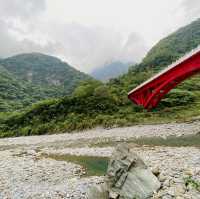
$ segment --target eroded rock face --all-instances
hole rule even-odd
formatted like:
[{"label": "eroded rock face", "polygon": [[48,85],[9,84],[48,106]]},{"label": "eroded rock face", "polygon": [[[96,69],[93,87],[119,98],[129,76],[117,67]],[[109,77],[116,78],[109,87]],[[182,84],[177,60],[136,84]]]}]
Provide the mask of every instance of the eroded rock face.
[{"label": "eroded rock face", "polygon": [[147,167],[139,156],[135,153],[131,152],[127,145],[119,145],[116,149],[112,156],[108,167],[107,174],[105,178],[105,184],[100,186],[101,187],[93,189],[88,196],[89,199],[94,199],[98,194],[98,199],[102,198],[103,199],[109,198],[110,199],[135,199],[133,198],[142,199],[146,199],[151,197],[155,191],[157,191],[160,187],[160,183],[156,177],[153,174]]}]

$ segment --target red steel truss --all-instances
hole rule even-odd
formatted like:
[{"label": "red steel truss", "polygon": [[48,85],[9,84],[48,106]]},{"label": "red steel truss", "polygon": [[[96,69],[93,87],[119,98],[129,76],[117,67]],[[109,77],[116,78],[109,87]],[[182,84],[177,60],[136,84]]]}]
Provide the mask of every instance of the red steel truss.
[{"label": "red steel truss", "polygon": [[129,99],[138,105],[140,105],[149,110],[156,107],[163,97],[172,89],[186,79],[191,76],[199,72],[200,70],[200,45],[199,47],[189,53],[176,62],[169,66],[165,69],[156,75],[137,87],[131,91],[129,92],[128,97]]}]

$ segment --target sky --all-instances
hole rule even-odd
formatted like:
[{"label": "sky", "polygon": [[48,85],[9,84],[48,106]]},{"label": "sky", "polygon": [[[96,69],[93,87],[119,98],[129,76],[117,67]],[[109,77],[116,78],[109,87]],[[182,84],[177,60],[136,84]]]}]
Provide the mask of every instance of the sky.
[{"label": "sky", "polygon": [[81,71],[90,73],[95,68],[113,61],[134,62],[140,62],[150,48],[154,45],[161,39],[174,31],[200,17],[200,0],[131,0],[0,0],[0,57],[2,58],[21,53],[39,52],[59,57]]}]

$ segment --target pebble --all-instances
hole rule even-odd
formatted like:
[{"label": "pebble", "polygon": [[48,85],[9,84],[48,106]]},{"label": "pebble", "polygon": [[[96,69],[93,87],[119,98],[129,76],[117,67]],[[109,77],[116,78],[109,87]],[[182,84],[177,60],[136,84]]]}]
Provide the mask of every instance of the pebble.
[{"label": "pebble", "polygon": [[160,182],[164,182],[167,178],[164,174],[161,173],[158,177],[158,178]]},{"label": "pebble", "polygon": [[[199,123],[179,124],[173,124],[151,125],[141,125],[130,127],[111,129],[107,130],[99,128],[81,133],[52,135],[12,138],[0,139],[1,156],[0,157],[0,199],[8,198],[17,199],[26,199],[30,198],[39,199],[59,199],[63,198],[76,199],[86,199],[86,193],[89,188],[95,184],[101,184],[104,179],[96,176],[90,177],[80,177],[85,172],[80,165],[68,162],[54,160],[49,158],[41,157],[42,153],[62,155],[66,154],[77,155],[103,156],[108,158],[112,153],[115,147],[89,147],[88,143],[104,140],[126,140],[135,137],[167,136],[172,135],[180,136],[184,133],[186,135],[196,133],[199,128]],[[132,150],[137,153],[158,177],[162,184],[162,188],[155,194],[153,198],[158,199],[188,199],[200,199],[200,193],[191,186],[186,188],[184,184],[184,177],[192,176],[195,180],[200,181],[200,149],[193,147],[154,147],[142,146],[144,147],[133,146]]]}]

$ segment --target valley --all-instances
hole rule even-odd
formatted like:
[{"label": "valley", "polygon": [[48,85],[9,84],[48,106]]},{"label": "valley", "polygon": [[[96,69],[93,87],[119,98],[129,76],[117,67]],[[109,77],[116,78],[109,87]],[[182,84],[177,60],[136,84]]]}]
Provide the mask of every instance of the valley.
[{"label": "valley", "polygon": [[81,73],[64,62],[57,58],[38,53],[24,54],[1,60],[2,69],[5,74],[1,85],[0,102],[1,109],[0,120],[0,137],[35,135],[50,134],[57,132],[62,133],[67,131],[70,132],[91,129],[100,126],[105,128],[125,126],[131,126],[137,124],[148,124],[191,121],[200,116],[200,75],[198,74],[186,80],[166,95],[157,108],[149,112],[131,102],[127,97],[128,92],[166,67],[196,47],[200,44],[200,18],[188,25],[181,28],[158,42],[147,54],[141,63],[130,66],[128,72],[105,83],[94,79],[88,75]]},{"label": "valley", "polygon": [[[69,41],[51,42],[49,54],[54,54],[53,48],[58,47],[58,57],[63,55],[71,61],[78,55],[83,58],[72,63],[82,63],[84,66],[72,66],[60,58],[38,52],[30,52],[24,53],[24,48],[19,54],[0,58],[0,199],[87,199],[88,190],[95,185],[103,184],[110,159],[117,145],[124,144],[129,147],[127,151],[136,152],[144,161],[146,165],[158,179],[161,185],[159,190],[152,192],[152,199],[200,199],[200,73],[186,80],[168,93],[162,100],[157,107],[149,111],[131,102],[127,97],[128,92],[183,56],[190,51],[200,45],[200,18],[173,32],[156,43],[149,51],[144,58],[137,63],[133,60],[129,62],[123,62],[123,59],[133,52],[131,47],[141,41],[133,32],[132,37],[118,43],[112,40],[112,44],[108,50],[115,53],[115,59],[107,52],[106,45],[99,40],[101,46],[96,46],[99,37],[108,37],[97,28],[94,32],[90,30],[89,39],[87,31],[81,32],[79,28],[72,32],[65,26],[67,33],[55,37],[70,37]],[[119,161],[125,170],[125,176],[120,167],[118,179],[122,185],[126,181],[129,171],[137,165],[135,157],[123,156]],[[78,70],[77,67],[86,70],[95,69],[90,75]],[[91,63],[101,64],[108,63],[99,68],[95,68]],[[120,60],[115,62],[105,62],[103,55],[109,60]],[[91,36],[93,43],[86,48]],[[121,198],[120,194],[112,196],[113,199]],[[18,21],[14,21],[15,31],[18,27]],[[72,43],[77,45],[77,49],[71,49]],[[116,46],[118,44],[120,49],[112,49],[112,45]],[[153,94],[155,90],[150,87],[149,93]],[[139,57],[140,53],[138,47],[135,52]],[[128,162],[124,167],[120,160]],[[98,32],[99,36],[93,38],[92,35]],[[93,52],[96,47],[98,54]],[[143,171],[148,169],[143,165]],[[87,65],[89,58],[92,62]],[[79,27],[76,23],[72,27]],[[26,43],[26,36],[22,41]],[[84,38],[82,43],[82,33]],[[109,42],[109,38],[104,41]],[[123,43],[128,45],[123,47]]]}]

